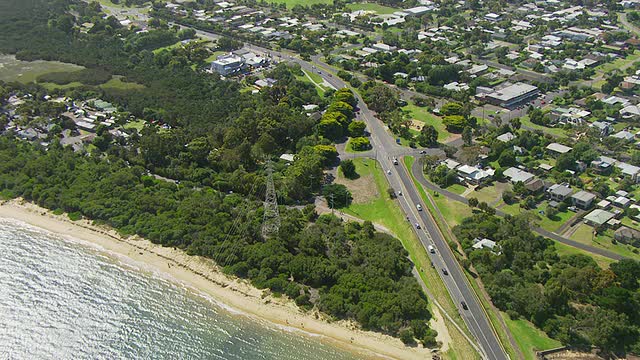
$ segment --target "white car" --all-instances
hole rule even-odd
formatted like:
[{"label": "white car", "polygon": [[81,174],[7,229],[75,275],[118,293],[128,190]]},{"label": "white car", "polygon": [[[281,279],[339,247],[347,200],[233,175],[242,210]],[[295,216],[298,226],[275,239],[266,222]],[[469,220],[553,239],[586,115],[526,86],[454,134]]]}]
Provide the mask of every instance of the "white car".
[{"label": "white car", "polygon": [[418,211],[422,211],[422,206],[419,204],[417,204],[416,207]]}]

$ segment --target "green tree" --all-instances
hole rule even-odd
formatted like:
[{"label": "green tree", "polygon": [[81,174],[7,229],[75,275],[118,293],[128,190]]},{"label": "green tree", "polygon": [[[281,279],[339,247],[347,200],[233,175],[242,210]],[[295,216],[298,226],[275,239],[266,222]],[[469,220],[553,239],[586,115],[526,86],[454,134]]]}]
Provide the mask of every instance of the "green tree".
[{"label": "green tree", "polygon": [[350,144],[352,150],[357,151],[365,151],[370,149],[371,147],[369,139],[365,137],[357,137],[351,139]]},{"label": "green tree", "polygon": [[465,126],[462,132],[462,138],[465,144],[465,145],[469,146],[472,145],[473,141],[473,131],[471,127],[467,126]]},{"label": "green tree", "polygon": [[340,208],[348,206],[352,200],[351,194],[348,189],[344,185],[340,184],[332,184],[323,186],[322,194],[325,198],[330,207],[335,208]]},{"label": "green tree", "polygon": [[349,124],[348,129],[349,133],[351,137],[360,137],[364,135],[364,132],[366,128],[366,123],[362,121],[354,121]]},{"label": "green tree", "polygon": [[466,119],[463,116],[459,115],[448,115],[443,117],[443,124],[444,124],[448,131],[457,133],[461,132],[468,123]]},{"label": "green tree", "polygon": [[438,133],[434,126],[430,125],[424,125],[421,129],[420,133],[417,138],[418,143],[423,147],[429,147],[433,146],[437,144]]},{"label": "green tree", "polygon": [[340,167],[341,169],[343,174],[346,178],[353,179],[358,177],[358,175],[356,171],[356,167],[352,159],[345,159],[347,160],[342,160],[340,163]]}]

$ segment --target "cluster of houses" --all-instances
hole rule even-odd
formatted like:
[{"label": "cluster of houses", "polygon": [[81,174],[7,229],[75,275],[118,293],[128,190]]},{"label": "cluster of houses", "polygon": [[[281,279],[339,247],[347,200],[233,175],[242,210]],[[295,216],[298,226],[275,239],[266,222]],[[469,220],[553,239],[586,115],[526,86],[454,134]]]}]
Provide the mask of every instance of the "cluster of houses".
[{"label": "cluster of houses", "polygon": [[[544,175],[554,167],[548,164],[540,164],[532,174],[523,165],[506,168],[503,172],[504,179],[514,185],[518,183],[522,184],[529,194],[544,194],[549,207],[559,208],[562,203],[565,208],[579,213],[585,223],[599,230],[608,228],[616,230],[616,239],[620,241],[635,242],[640,246],[640,232],[628,226],[623,226],[622,218],[629,215],[631,222],[640,221],[640,215],[633,215],[625,209],[640,209],[640,205],[632,194],[621,190],[612,195],[602,198],[591,192],[571,187],[568,183],[549,183]],[[576,167],[581,171],[585,171],[589,166],[595,174],[607,175],[617,168],[621,177],[629,179],[635,183],[640,183],[640,167],[636,166],[603,155],[589,164],[579,163]],[[464,165],[452,159],[441,160],[440,164],[457,173],[459,182],[473,186],[488,183],[494,178],[495,170],[489,167]],[[551,143],[545,147],[547,154],[553,157],[573,151],[571,147],[557,143]],[[491,240],[483,239],[477,239],[473,247],[494,249],[495,245]],[[506,133],[498,136],[498,140],[508,142],[516,138],[512,133]]]},{"label": "cluster of houses", "polygon": [[[96,136],[95,131],[99,125],[104,126],[114,138],[126,138],[130,136],[115,125],[117,108],[111,103],[98,99],[76,102],[66,97],[53,98],[46,95],[43,100],[64,105],[65,110],[61,115],[71,120],[75,125],[75,129],[64,129],[61,134],[60,143],[64,146],[70,146],[76,151],[83,150],[84,146],[91,143]],[[20,96],[14,95],[10,96],[2,110],[9,116],[9,121],[6,127],[1,130],[14,133],[23,140],[37,142],[44,146],[48,146],[48,134],[56,125],[50,119],[43,123],[38,123],[24,126],[19,124],[29,124],[29,119],[23,119],[23,115],[16,113],[17,107],[23,104],[28,100],[33,99],[32,95],[27,94]]]}]

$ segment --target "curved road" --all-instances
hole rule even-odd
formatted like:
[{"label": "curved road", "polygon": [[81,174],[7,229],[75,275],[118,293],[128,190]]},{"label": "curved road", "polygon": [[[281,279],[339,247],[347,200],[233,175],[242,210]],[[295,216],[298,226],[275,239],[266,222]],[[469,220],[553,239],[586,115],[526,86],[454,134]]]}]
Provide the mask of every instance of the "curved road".
[{"label": "curved road", "polygon": [[[615,260],[619,260],[624,259],[624,257],[613,252],[603,249],[590,246],[564,237],[539,227],[533,227],[532,230],[541,235],[552,239],[567,245],[592,253]],[[411,170],[418,182],[430,191],[435,191],[442,195],[459,202],[467,204],[468,200],[462,196],[441,188],[438,186],[428,181],[425,177],[420,164],[416,160]],[[504,217],[508,214],[496,209],[496,215]]]}]

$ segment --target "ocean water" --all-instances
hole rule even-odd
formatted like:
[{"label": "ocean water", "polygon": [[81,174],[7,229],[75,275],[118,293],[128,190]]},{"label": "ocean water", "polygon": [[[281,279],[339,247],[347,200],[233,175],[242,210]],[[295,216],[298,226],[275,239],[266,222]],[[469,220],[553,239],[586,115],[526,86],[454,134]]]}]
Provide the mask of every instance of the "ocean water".
[{"label": "ocean water", "polygon": [[0,219],[0,359],[287,359],[357,359],[361,356],[327,345],[320,338],[281,328],[232,311],[221,306],[192,290],[121,261],[88,245],[66,240],[58,236],[13,220]]}]

